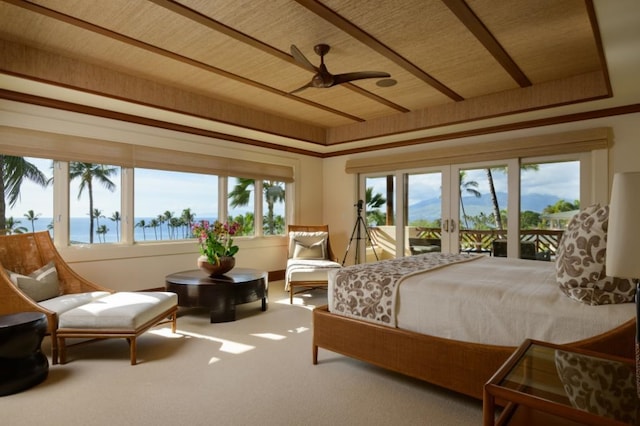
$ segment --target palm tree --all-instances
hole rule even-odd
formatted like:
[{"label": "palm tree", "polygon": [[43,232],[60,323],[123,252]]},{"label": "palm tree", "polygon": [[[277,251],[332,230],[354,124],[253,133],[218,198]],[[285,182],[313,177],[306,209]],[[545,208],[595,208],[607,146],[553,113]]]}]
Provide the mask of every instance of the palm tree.
[{"label": "palm tree", "polygon": [[373,194],[373,187],[367,187],[365,193],[366,211],[367,225],[372,226],[380,224],[386,224],[386,219],[385,214],[378,209],[388,201],[379,193]]},{"label": "palm tree", "polygon": [[19,220],[16,220],[12,217],[10,217],[6,219],[6,230],[5,230],[7,234],[20,234],[28,232],[28,230],[26,227],[18,226],[17,225],[21,223]]},{"label": "palm tree", "polygon": [[[281,182],[266,180],[262,182],[265,198],[267,205],[267,211],[265,227],[267,228],[267,235],[275,235],[276,223],[274,213],[275,203],[285,200],[285,190]],[[237,183],[228,196],[231,201],[229,206],[234,207],[245,206],[249,204],[251,193],[248,187],[255,186],[255,182],[253,179],[241,178],[237,178]]]},{"label": "palm tree", "polygon": [[[272,235],[280,235],[284,234],[285,230],[285,221],[283,216],[279,215],[277,215],[274,219],[274,232],[276,232]],[[265,235],[268,231],[266,223],[266,217],[265,220],[263,224],[263,229],[265,233]]]},{"label": "palm tree", "polygon": [[191,212],[191,208],[187,208],[182,211],[181,218],[186,227],[186,231],[182,237],[187,238],[191,233],[192,226],[195,219],[195,214]]},{"label": "palm tree", "polygon": [[33,210],[28,210],[28,212],[24,214],[24,217],[31,222],[32,230],[32,232],[35,232],[35,228],[34,223],[36,219],[37,221],[40,215],[41,214],[35,214]]},{"label": "palm tree", "polygon": [[[162,233],[162,225],[163,225],[165,221],[165,217],[161,214],[155,218],[156,223],[155,227],[158,227],[160,230],[160,240],[164,239],[163,238]],[[157,236],[157,232],[156,235],[156,240],[158,239]]]},{"label": "palm tree", "polygon": [[163,222],[167,222],[167,225],[168,239],[173,239],[172,224],[172,220],[174,215],[173,212],[168,211],[164,211],[166,212],[162,215],[163,219],[164,219]]},{"label": "palm tree", "polygon": [[463,192],[472,195],[477,198],[481,198],[481,193],[476,189],[479,185],[477,181],[466,181],[466,171],[462,170],[460,172],[460,204],[462,212],[462,216],[465,222],[465,229],[469,229],[466,212],[465,211],[463,199]]},{"label": "palm tree", "polygon": [[277,227],[276,219],[274,216],[274,208],[276,203],[285,201],[285,190],[281,182],[269,181],[263,181],[263,188],[267,205],[266,225],[267,229],[266,235],[277,235],[276,229]]},{"label": "palm tree", "polygon": [[92,220],[95,219],[96,221],[96,228],[100,226],[99,222],[99,218],[104,218],[106,217],[102,214],[102,210],[98,209],[93,209],[92,214]]},{"label": "palm tree", "polygon": [[117,211],[115,211],[110,218],[110,220],[115,222],[116,230],[116,234],[117,240],[119,243],[119,222],[121,221],[121,217],[119,212]]},{"label": "palm tree", "polygon": [[69,174],[71,180],[76,178],[80,178],[80,182],[78,196],[78,200],[86,188],[89,196],[89,216],[91,216],[89,233],[90,243],[93,243],[94,226],[93,217],[94,210],[93,197],[93,183],[95,179],[108,190],[113,192],[115,189],[115,184],[108,178],[117,172],[116,168],[110,167],[105,165],[80,162],[71,162]]},{"label": "palm tree", "polygon": [[161,223],[159,219],[157,219],[161,216],[158,216],[158,218],[152,219],[151,219],[149,224],[148,226],[154,230],[155,238],[156,242],[158,239],[158,237],[157,228],[160,227],[160,234],[162,239],[162,232]]},{"label": "palm tree", "polygon": [[6,209],[7,205],[12,208],[20,198],[20,188],[25,179],[29,180],[45,188],[48,184],[46,176],[32,163],[26,161],[24,157],[20,157],[0,155],[0,193],[3,195],[0,198],[0,234],[11,228],[7,228]]},{"label": "palm tree", "polygon": [[486,171],[487,178],[490,190],[490,194],[492,203],[493,213],[495,220],[495,225],[496,229],[501,230],[503,229],[503,225],[496,193],[492,173],[491,168],[487,168]]},{"label": "palm tree", "polygon": [[228,217],[229,222],[236,222],[241,226],[236,234],[236,236],[249,235],[253,234],[253,232],[255,225],[254,217],[254,213],[249,212],[244,215],[239,215],[235,217],[231,216]]},{"label": "palm tree", "polygon": [[[97,228],[96,233],[98,236],[99,241],[104,242],[106,242],[106,235],[109,230],[106,225],[99,225]],[[102,235],[102,239],[101,237]]]},{"label": "palm tree", "polygon": [[[486,171],[490,192],[495,220],[496,229],[503,230],[503,224],[501,215],[494,184],[492,174],[492,170],[497,171],[506,171],[506,167],[501,167],[486,168]],[[536,164],[526,164],[521,166],[520,170],[531,170],[535,171],[539,170],[539,166]]]},{"label": "palm tree", "polygon": [[143,219],[142,219],[136,223],[135,226],[136,227],[142,228],[143,235],[143,239],[146,240],[146,235],[145,228],[148,227],[145,220]]},{"label": "palm tree", "polygon": [[176,217],[171,217],[168,221],[168,226],[171,230],[171,238],[173,239],[177,239],[177,232],[178,228],[182,227],[183,222],[180,218]]}]

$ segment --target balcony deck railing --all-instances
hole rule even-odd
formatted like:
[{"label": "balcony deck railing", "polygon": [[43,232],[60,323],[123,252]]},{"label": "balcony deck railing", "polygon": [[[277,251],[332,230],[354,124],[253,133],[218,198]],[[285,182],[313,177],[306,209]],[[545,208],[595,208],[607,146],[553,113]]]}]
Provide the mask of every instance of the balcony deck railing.
[{"label": "balcony deck railing", "polygon": [[[520,252],[521,258],[544,260],[554,260],[564,230],[534,229],[520,231],[520,239],[521,245]],[[506,256],[506,251],[507,232],[503,230],[465,230],[460,230],[460,251],[467,251],[489,253],[495,256]],[[374,226],[369,229],[373,245],[371,249],[375,250],[378,260],[396,258],[396,228],[392,226]],[[425,244],[433,244],[442,238],[442,232],[440,228],[415,227],[408,227],[406,235],[408,245],[416,238],[425,239]],[[413,250],[407,245],[404,254],[409,255]],[[370,261],[375,260],[372,253]]]},{"label": "balcony deck railing", "polygon": [[[551,255],[556,255],[560,240],[564,232],[563,230],[534,229],[520,230],[520,241],[526,243],[534,243],[536,253],[547,253]],[[492,250],[494,241],[499,240],[506,241],[507,235],[507,230],[468,230],[464,229],[459,231],[460,237],[460,245],[461,249],[473,249]],[[441,228],[431,228],[417,227],[416,230],[418,238],[441,238]]]}]

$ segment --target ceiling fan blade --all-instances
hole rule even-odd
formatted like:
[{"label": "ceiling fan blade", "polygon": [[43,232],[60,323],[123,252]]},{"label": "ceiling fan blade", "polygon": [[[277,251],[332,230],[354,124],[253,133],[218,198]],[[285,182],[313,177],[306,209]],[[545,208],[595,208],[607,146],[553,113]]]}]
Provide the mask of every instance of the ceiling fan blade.
[{"label": "ceiling fan blade", "polygon": [[385,78],[390,77],[390,74],[385,72],[369,71],[362,72],[356,72],[340,74],[334,75],[334,85],[340,84],[351,81],[363,79],[374,78]]},{"label": "ceiling fan blade", "polygon": [[317,72],[320,70],[312,64],[302,53],[295,45],[291,45],[291,46],[290,50],[293,57],[298,63],[307,69],[313,72]]},{"label": "ceiling fan blade", "polygon": [[303,90],[307,88],[312,87],[312,82],[310,82],[306,84],[305,85],[298,88],[288,93],[290,94],[294,94]]}]

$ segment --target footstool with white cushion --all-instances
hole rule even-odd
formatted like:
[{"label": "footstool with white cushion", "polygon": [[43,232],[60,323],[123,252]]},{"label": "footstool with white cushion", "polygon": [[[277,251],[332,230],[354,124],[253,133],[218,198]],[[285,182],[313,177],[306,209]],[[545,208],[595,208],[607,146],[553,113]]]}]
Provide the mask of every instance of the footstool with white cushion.
[{"label": "footstool with white cushion", "polygon": [[130,355],[131,365],[136,365],[136,338],[150,328],[163,322],[163,318],[172,323],[172,332],[176,333],[177,301],[177,294],[168,292],[116,292],[64,312],[60,314],[57,335],[61,364],[66,363],[66,347],[65,338],[88,338],[93,339],[116,338],[126,338],[130,346]]}]

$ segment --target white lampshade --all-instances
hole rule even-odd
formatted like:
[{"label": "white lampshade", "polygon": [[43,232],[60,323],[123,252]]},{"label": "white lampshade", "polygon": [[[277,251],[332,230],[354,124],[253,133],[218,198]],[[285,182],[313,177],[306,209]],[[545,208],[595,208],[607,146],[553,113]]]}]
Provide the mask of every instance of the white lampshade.
[{"label": "white lampshade", "polygon": [[609,217],[606,256],[606,275],[615,277],[636,279],[640,277],[640,172],[627,172],[614,174],[612,193],[609,208]]}]

